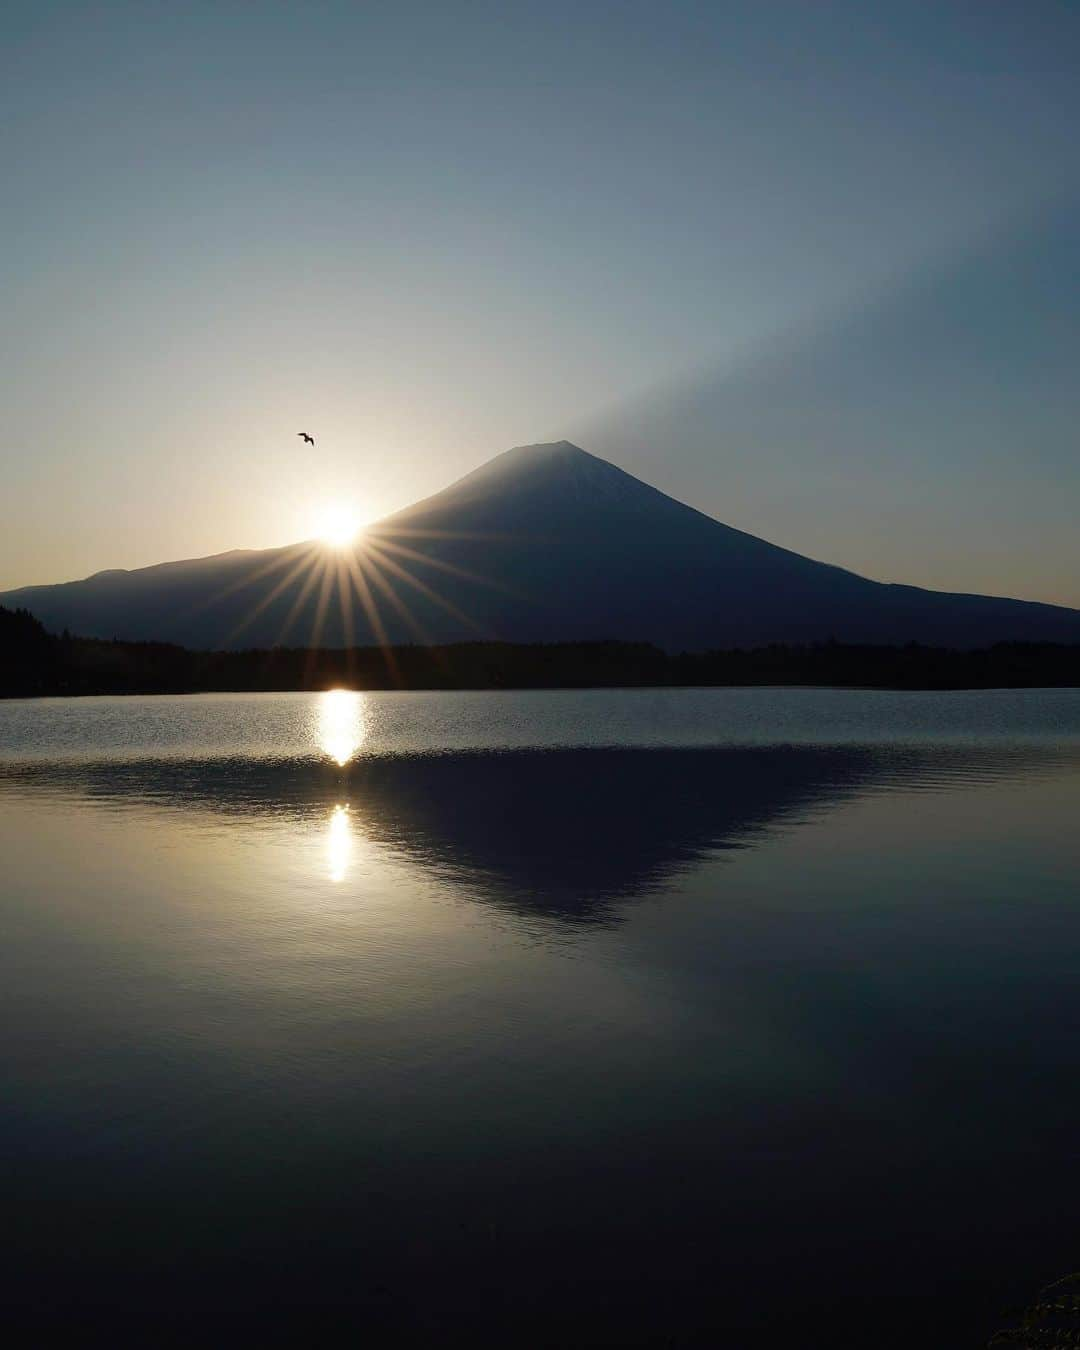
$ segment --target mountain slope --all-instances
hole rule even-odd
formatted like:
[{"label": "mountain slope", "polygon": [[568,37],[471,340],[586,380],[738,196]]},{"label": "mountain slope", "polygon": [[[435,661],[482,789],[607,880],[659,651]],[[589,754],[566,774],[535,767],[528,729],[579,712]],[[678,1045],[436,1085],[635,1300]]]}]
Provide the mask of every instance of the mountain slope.
[{"label": "mountain slope", "polygon": [[129,571],[112,571],[60,586],[30,587],[0,595],[0,604],[26,606],[50,628],[108,637],[163,639],[198,647],[452,641],[484,636],[520,641],[611,638],[640,639],[685,649],[824,639],[976,646],[1003,640],[1080,641],[1080,611],[1013,600],[942,593],[879,583],[794,553],[715,521],[567,442],[509,450],[444,490],[372,526],[354,550],[342,554],[311,543],[258,552],[241,552]]}]

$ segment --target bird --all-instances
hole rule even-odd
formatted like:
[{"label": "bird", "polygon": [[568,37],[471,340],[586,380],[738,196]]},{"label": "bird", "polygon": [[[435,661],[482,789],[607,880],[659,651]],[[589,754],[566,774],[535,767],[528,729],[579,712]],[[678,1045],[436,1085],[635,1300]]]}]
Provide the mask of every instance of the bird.
[{"label": "bird", "polygon": [[315,446],[315,439],[309,434],[305,432],[297,433],[305,442]]}]

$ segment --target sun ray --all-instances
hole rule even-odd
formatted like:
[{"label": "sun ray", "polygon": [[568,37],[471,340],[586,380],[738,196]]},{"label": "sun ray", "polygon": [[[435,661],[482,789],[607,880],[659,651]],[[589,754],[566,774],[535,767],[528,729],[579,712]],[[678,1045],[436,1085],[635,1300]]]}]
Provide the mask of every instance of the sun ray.
[{"label": "sun ray", "polygon": [[215,604],[233,594],[287,566],[293,561],[296,547],[303,550],[302,560],[309,560],[316,550],[313,544],[302,544],[284,551],[288,556],[280,556],[245,574],[218,591],[205,602],[205,607]]},{"label": "sun ray", "polygon": [[295,566],[255,605],[247,612],[245,616],[230,632],[221,645],[228,646],[292,583],[304,568],[310,568],[314,566],[313,560],[307,555],[298,560]]},{"label": "sun ray", "polygon": [[355,644],[352,599],[351,577],[348,568],[346,555],[342,553],[336,560],[336,578],[344,641],[347,679],[351,686],[355,677]]},{"label": "sun ray", "polygon": [[478,623],[424,582],[415,577],[405,568],[395,560],[386,556],[381,550],[369,541],[368,550],[376,555],[386,568],[440,607],[486,639],[491,639],[491,634]]},{"label": "sun ray", "polygon": [[524,595],[501,583],[477,573],[386,539],[381,539],[378,546],[434,568],[504,593],[516,599],[527,599]]},{"label": "sun ray", "polygon": [[430,659],[441,669],[446,670],[449,665],[447,658],[441,647],[413,614],[402,597],[397,592],[387,578],[383,576],[375,559],[367,554],[362,563],[370,574],[370,579],[382,592],[418,641],[420,645],[427,648]]},{"label": "sun ray", "polygon": [[319,579],[319,574],[313,561],[312,566],[302,589],[297,595],[291,607],[275,640],[274,646],[283,645],[286,637],[297,617],[304,603]]},{"label": "sun ray", "polygon": [[322,567],[321,584],[314,614],[305,667],[305,683],[309,683],[314,670],[314,666],[328,606],[333,574],[328,559],[324,557]]},{"label": "sun ray", "polygon": [[350,554],[347,559],[351,577],[356,586],[357,594],[381,652],[391,678],[395,684],[400,684],[400,675],[398,665],[376,601],[367,582],[360,564],[355,554]]},{"label": "sun ray", "polygon": [[268,561],[247,571],[208,597],[198,600],[179,612],[178,617],[185,619],[190,619],[202,614],[230,596],[285,567],[297,560],[298,550],[303,550],[308,557],[314,551],[311,545],[302,544],[274,550],[276,556]]},{"label": "sun ray", "polygon": [[359,560],[358,564],[365,572],[369,579],[382,593],[421,644],[427,646],[435,645],[429,633],[412,613],[404,601],[380,570],[376,561],[369,553]]},{"label": "sun ray", "polygon": [[375,522],[364,532],[380,538],[392,537],[397,538],[430,538],[444,540],[460,540],[486,542],[510,542],[517,536],[504,532],[476,531],[456,531],[404,526],[395,526],[388,522],[381,523]]}]

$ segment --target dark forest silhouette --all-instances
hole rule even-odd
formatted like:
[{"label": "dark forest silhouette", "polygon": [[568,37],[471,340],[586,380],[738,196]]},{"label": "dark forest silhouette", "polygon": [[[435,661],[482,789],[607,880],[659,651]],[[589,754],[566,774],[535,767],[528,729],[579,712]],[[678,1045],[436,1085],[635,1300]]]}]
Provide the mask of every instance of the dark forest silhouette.
[{"label": "dark forest silhouette", "polygon": [[74,694],[316,690],[338,685],[367,689],[457,689],[789,685],[932,689],[1015,687],[1080,687],[1080,644],[1003,643],[979,650],[957,650],[912,643],[904,646],[859,645],[834,642],[672,654],[650,644],[613,641],[521,644],[477,641],[449,645],[222,651],[196,651],[165,643],[112,641],[49,633],[29,611],[0,609],[0,695],[13,696]]}]

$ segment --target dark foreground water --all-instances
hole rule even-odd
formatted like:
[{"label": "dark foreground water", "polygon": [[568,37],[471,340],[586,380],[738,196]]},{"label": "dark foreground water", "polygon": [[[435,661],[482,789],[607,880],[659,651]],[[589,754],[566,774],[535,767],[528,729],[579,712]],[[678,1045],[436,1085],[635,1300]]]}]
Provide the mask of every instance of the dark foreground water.
[{"label": "dark foreground water", "polygon": [[61,1326],[72,1344],[228,1344],[765,1345],[982,1346],[1006,1306],[1080,1264],[1080,694],[1073,691],[923,695],[790,690],[245,696],[0,703],[0,1026],[3,1036],[1,1321],[28,1343]]}]

